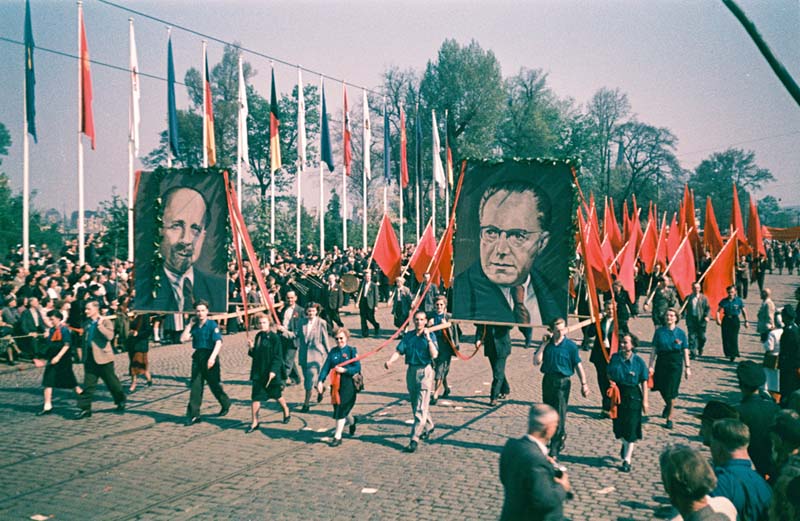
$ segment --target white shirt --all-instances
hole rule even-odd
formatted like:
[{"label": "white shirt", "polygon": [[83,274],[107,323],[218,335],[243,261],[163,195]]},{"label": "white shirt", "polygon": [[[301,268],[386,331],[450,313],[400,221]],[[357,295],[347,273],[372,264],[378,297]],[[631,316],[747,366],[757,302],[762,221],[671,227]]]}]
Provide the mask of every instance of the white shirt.
[{"label": "white shirt", "polygon": [[547,446],[542,442],[538,439],[529,434],[526,434],[526,437],[537,445],[545,456],[547,457],[549,453]]},{"label": "white shirt", "polygon": [[194,288],[193,269],[192,265],[182,276],[173,273],[169,270],[165,268],[164,270],[171,287],[174,296],[178,305],[178,311],[184,311],[183,283],[187,278],[192,284]]},{"label": "white shirt", "polygon": [[[525,291],[524,298],[525,307],[527,308],[530,314],[532,324],[542,325],[542,321],[537,299],[531,281],[530,274],[528,277],[523,287]],[[514,308],[514,302],[512,292],[513,287],[499,286],[512,311]]]}]

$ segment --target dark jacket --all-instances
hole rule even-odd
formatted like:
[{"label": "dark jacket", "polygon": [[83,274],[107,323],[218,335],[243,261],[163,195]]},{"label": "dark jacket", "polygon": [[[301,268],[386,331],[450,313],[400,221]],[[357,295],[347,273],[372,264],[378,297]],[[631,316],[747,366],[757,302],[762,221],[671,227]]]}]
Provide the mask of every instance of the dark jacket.
[{"label": "dark jacket", "polygon": [[[136,296],[134,304],[134,309],[142,311],[156,311],[163,312],[178,311],[178,305],[166,274],[162,268],[160,274],[161,283],[154,298],[152,294],[153,284],[151,278],[145,277],[141,280],[137,278],[136,285]],[[222,313],[227,312],[227,282],[225,277],[201,271],[194,267],[192,291],[195,301],[204,300],[208,302],[209,311],[213,313]]]},{"label": "dark jacket", "polygon": [[505,498],[500,521],[518,521],[561,520],[563,516],[563,502],[567,496],[563,487],[554,481],[554,468],[534,441],[525,436],[519,439],[512,439],[507,442],[502,452],[500,460],[500,478],[505,490]]},{"label": "dark jacket", "polygon": [[379,296],[377,283],[374,280],[370,282],[369,288],[365,293],[363,290],[364,284],[362,281],[362,286],[359,292],[361,296],[359,302],[359,307],[365,307],[374,309],[377,305],[379,300]]},{"label": "dark jacket", "polygon": [[511,349],[510,328],[505,326],[478,325],[476,328],[476,339],[482,340],[485,356],[491,359],[502,358],[508,357],[511,353]]},{"label": "dark jacket", "polygon": [[269,379],[270,373],[274,373],[275,376],[273,380],[282,381],[282,369],[284,361],[283,350],[280,339],[276,333],[269,331],[261,331],[256,335],[253,348],[248,351],[248,355],[253,358],[250,373],[250,380],[265,385]]}]

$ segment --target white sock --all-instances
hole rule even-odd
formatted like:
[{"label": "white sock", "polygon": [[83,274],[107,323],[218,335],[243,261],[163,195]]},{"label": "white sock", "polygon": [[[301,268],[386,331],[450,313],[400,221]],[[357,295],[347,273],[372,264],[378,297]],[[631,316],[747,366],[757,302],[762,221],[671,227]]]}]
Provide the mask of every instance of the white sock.
[{"label": "white sock", "polygon": [[635,447],[635,443],[631,442],[625,442],[627,445],[625,452],[624,461],[628,462],[630,465],[632,456]]},{"label": "white sock", "polygon": [[335,439],[341,439],[345,424],[347,422],[347,418],[342,418],[344,419],[340,419],[336,420],[336,428],[334,436]]}]

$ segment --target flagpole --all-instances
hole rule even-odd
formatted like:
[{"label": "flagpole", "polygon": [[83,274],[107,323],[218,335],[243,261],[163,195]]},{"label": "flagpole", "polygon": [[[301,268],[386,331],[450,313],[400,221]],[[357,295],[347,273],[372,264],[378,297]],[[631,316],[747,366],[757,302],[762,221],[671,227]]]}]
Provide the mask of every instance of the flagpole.
[{"label": "flagpole", "polygon": [[347,216],[348,212],[347,197],[347,182],[346,182],[348,166],[346,162],[346,156],[347,152],[345,140],[345,136],[348,131],[348,112],[346,92],[346,86],[343,80],[342,84],[344,104],[343,107],[343,143],[344,147],[343,154],[345,158],[343,162],[342,177],[342,198],[343,202],[342,211],[342,248],[343,252],[347,250]]},{"label": "flagpole", "polygon": [[[416,168],[415,185],[415,195],[416,217],[415,221],[416,227],[416,242],[419,243],[421,231],[420,226],[420,209],[420,188],[421,166],[420,155],[421,143],[418,143],[420,137],[416,131],[415,133],[415,164]],[[417,101],[416,106],[416,115],[415,126],[419,125],[419,105]]]},{"label": "flagpole", "polygon": [[435,238],[436,230],[436,172],[435,172],[437,163],[436,162],[437,158],[436,157],[437,151],[435,146],[435,134],[437,131],[435,119],[435,109],[432,112],[432,132],[434,136],[432,136],[432,169],[431,192],[431,200],[432,228]]},{"label": "flagpole", "polygon": [[[134,230],[133,226],[134,214],[133,206],[134,202],[134,166],[136,122],[134,116],[135,93],[134,74],[139,72],[131,69],[131,102],[129,118],[129,122],[130,130],[128,146],[128,247],[128,261],[133,263],[134,239]],[[129,40],[130,58],[133,58],[134,41],[133,40],[133,18],[129,18]],[[130,63],[131,67],[135,64]]]},{"label": "flagpole", "polygon": [[23,227],[22,231],[23,239],[23,267],[26,272],[29,270],[30,262],[29,211],[30,198],[29,173],[29,147],[28,134],[27,111],[27,72],[23,80],[23,87],[22,91],[23,95],[23,206],[22,210],[23,214]]},{"label": "flagpole", "polygon": [[449,187],[452,180],[452,170],[450,149],[449,145],[448,116],[448,110],[445,108],[445,188],[445,217],[446,221],[449,221],[450,211],[450,192]]},{"label": "flagpole", "polygon": [[79,51],[78,70],[78,130],[77,134],[78,148],[78,240],[79,266],[85,263],[85,246],[84,199],[84,166],[83,149],[81,137],[83,117],[82,82],[82,77],[83,57],[81,53],[82,6],[82,1],[78,0],[78,47]]},{"label": "flagpole", "polygon": [[[173,163],[172,158],[172,148],[171,143],[172,137],[170,132],[170,128],[169,121],[170,120],[169,113],[169,106],[168,108],[168,135],[167,158],[167,168],[172,168]],[[171,27],[167,25],[168,41],[168,45],[170,45],[171,31]],[[169,96],[169,84],[168,86],[168,98]]]},{"label": "flagpole", "polygon": [[[323,169],[322,146],[320,146],[319,173],[319,226],[320,234],[319,238],[320,242],[320,260],[324,255],[325,249],[324,244],[325,240],[324,205],[324,182]],[[324,93],[324,76],[320,76],[320,87],[321,97]],[[320,136],[322,136],[322,131],[323,111],[320,109]]]},{"label": "flagpole", "polygon": [[208,102],[206,92],[206,84],[208,81],[206,74],[206,67],[207,59],[206,55],[207,51],[207,41],[202,39],[202,61],[201,65],[202,75],[202,128],[203,168],[208,168],[208,147],[207,130],[208,126],[206,108]]},{"label": "flagpole", "polygon": [[[238,57],[238,79],[240,83],[238,86],[239,93],[238,97],[237,140],[237,183],[236,188],[238,209],[242,210],[243,171],[244,167],[244,143],[247,138],[246,131],[246,114],[243,113],[243,109],[246,102],[246,87],[244,84],[243,68],[241,52]],[[242,247],[242,239],[240,234],[237,234],[237,239],[240,251]],[[245,99],[243,100],[241,94],[245,92]]]},{"label": "flagpole", "polygon": [[363,147],[363,156],[362,160],[363,172],[363,204],[362,235],[362,246],[365,251],[367,247],[367,226],[368,220],[367,197],[368,184],[367,183],[367,158],[370,152],[369,148],[368,135],[369,117],[369,109],[367,99],[366,90],[362,88],[363,110],[364,111],[362,126],[363,135],[362,139]]}]

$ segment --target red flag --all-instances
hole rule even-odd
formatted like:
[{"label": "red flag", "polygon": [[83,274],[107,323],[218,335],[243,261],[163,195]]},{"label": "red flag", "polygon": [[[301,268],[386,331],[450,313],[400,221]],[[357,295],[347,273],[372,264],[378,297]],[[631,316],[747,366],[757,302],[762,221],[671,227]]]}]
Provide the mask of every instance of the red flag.
[{"label": "red flag", "polygon": [[80,41],[79,50],[81,73],[81,110],[80,131],[91,139],[91,149],[96,149],[96,139],[93,115],[92,102],[92,85],[89,53],[82,10],[80,10],[79,23]]},{"label": "red flag", "polygon": [[688,230],[690,245],[696,258],[701,252],[701,243],[695,220],[694,193],[691,191],[685,206],[684,213],[685,211],[685,220]]},{"label": "red flag", "polygon": [[628,241],[630,237],[629,237],[631,229],[631,222],[630,222],[628,209],[627,200],[624,200],[622,210],[623,224],[622,235],[624,242]]},{"label": "red flag", "polygon": [[666,251],[667,259],[672,259],[683,238],[683,234],[676,221],[676,216],[674,213],[670,225],[667,240]]},{"label": "red flag", "polygon": [[441,277],[442,282],[446,288],[450,288],[452,277],[452,270],[453,248],[452,240],[454,227],[452,225],[447,228],[444,236],[441,240],[442,246],[441,245],[442,250],[438,264],[435,270]]},{"label": "red flag", "polygon": [[407,155],[407,140],[405,118],[405,113],[402,107],[400,109],[400,147],[401,169],[401,185],[404,190],[409,185],[409,179]]},{"label": "red flag", "polygon": [[695,259],[687,237],[680,244],[668,267],[668,272],[681,299],[684,299],[692,293],[692,286],[696,279],[696,272]]},{"label": "red flag", "polygon": [[723,242],[714,212],[710,196],[708,196],[706,203],[705,221],[704,226],[703,242],[705,247],[710,252],[712,256],[716,256],[721,250],[723,246]]},{"label": "red flag", "polygon": [[707,297],[712,308],[715,310],[721,300],[726,297],[726,288],[734,283],[734,273],[736,261],[736,249],[731,245],[736,242],[730,238],[722,248],[706,272],[703,284],[703,292]]},{"label": "red flag", "polygon": [[[346,175],[350,176],[351,170],[352,156],[351,133],[351,127],[347,97],[346,87],[343,82],[344,103],[343,136],[344,165]],[[392,277],[390,280],[394,280]]]},{"label": "red flag", "polygon": [[394,281],[400,274],[402,257],[398,240],[392,225],[387,215],[385,213],[376,239],[375,246],[373,252],[373,258],[378,265],[390,281]]},{"label": "red flag", "polygon": [[766,257],[766,252],[762,237],[760,221],[758,214],[757,208],[751,195],[749,199],[749,210],[747,234],[748,241],[752,250],[756,252],[758,256]]},{"label": "red flag", "polygon": [[736,233],[737,240],[738,242],[739,254],[746,255],[750,253],[750,249],[747,243],[741,210],[738,198],[737,186],[734,184],[733,186],[731,220],[730,225],[732,233]]},{"label": "red flag", "polygon": [[624,289],[628,293],[631,302],[636,302],[635,281],[636,247],[634,242],[629,241],[623,246],[623,250],[620,256],[617,280],[620,281]]},{"label": "red flag", "polygon": [[[590,307],[590,315],[595,324],[598,337],[602,339],[602,332],[600,324],[601,316],[601,310],[599,305],[598,290],[595,280],[596,271],[590,265],[590,259],[595,258],[596,264],[597,254],[591,254],[587,245],[587,239],[596,238],[596,233],[591,233],[590,226],[586,224],[580,211],[578,213],[579,229],[590,233],[579,233],[579,243],[582,256],[584,260],[585,275],[587,286],[587,295],[589,299]],[[601,269],[605,269],[605,265],[601,262]]]},{"label": "red flag", "polygon": [[632,197],[632,205],[631,226],[630,230],[631,236],[627,240],[633,240],[636,247],[637,254],[642,243],[643,234],[639,214],[640,209],[639,208],[634,194]]},{"label": "red flag", "polygon": [[691,196],[689,191],[688,184],[684,184],[684,191],[678,214],[678,227],[682,235],[687,228],[686,210],[689,200]]},{"label": "red flag", "polygon": [[609,198],[606,204],[604,219],[604,232],[610,243],[612,249],[615,255],[622,248],[623,241],[616,217],[612,198]]},{"label": "red flag", "polygon": [[[418,282],[422,282],[425,273],[428,269],[431,260],[433,259],[437,246],[432,227],[430,221],[425,228],[417,246],[409,262],[409,266],[413,271]],[[433,277],[433,273],[430,275]]]},{"label": "red flag", "polygon": [[663,273],[667,266],[667,260],[666,219],[666,211],[662,218],[661,228],[659,232],[655,258],[655,264],[661,267],[660,271]]},{"label": "red flag", "polygon": [[273,173],[282,167],[282,163],[280,149],[280,138],[279,134],[280,118],[278,110],[278,100],[276,90],[274,72],[273,66],[271,78],[270,122],[270,172]]},{"label": "red flag", "polygon": [[[208,65],[207,56],[205,56],[205,66],[204,85],[205,97],[204,115],[206,122],[206,130],[204,138],[209,167],[216,165],[216,153],[214,123],[213,104]],[[272,129],[272,113],[271,115],[271,131]],[[274,86],[274,78],[273,83]]]},{"label": "red flag", "polygon": [[651,214],[651,219],[649,219],[643,234],[643,238],[639,252],[639,257],[644,263],[645,272],[649,274],[653,272],[655,264],[656,255],[656,251],[658,244],[658,239],[655,225]]},{"label": "red flag", "polygon": [[604,252],[600,242],[597,229],[593,229],[591,223],[589,225],[589,232],[586,236],[586,247],[584,261],[588,271],[593,271],[593,280],[597,290],[602,291],[610,291],[611,287],[611,278],[608,269],[608,265],[612,262],[614,257],[612,252],[610,259],[607,259],[608,249]]}]

